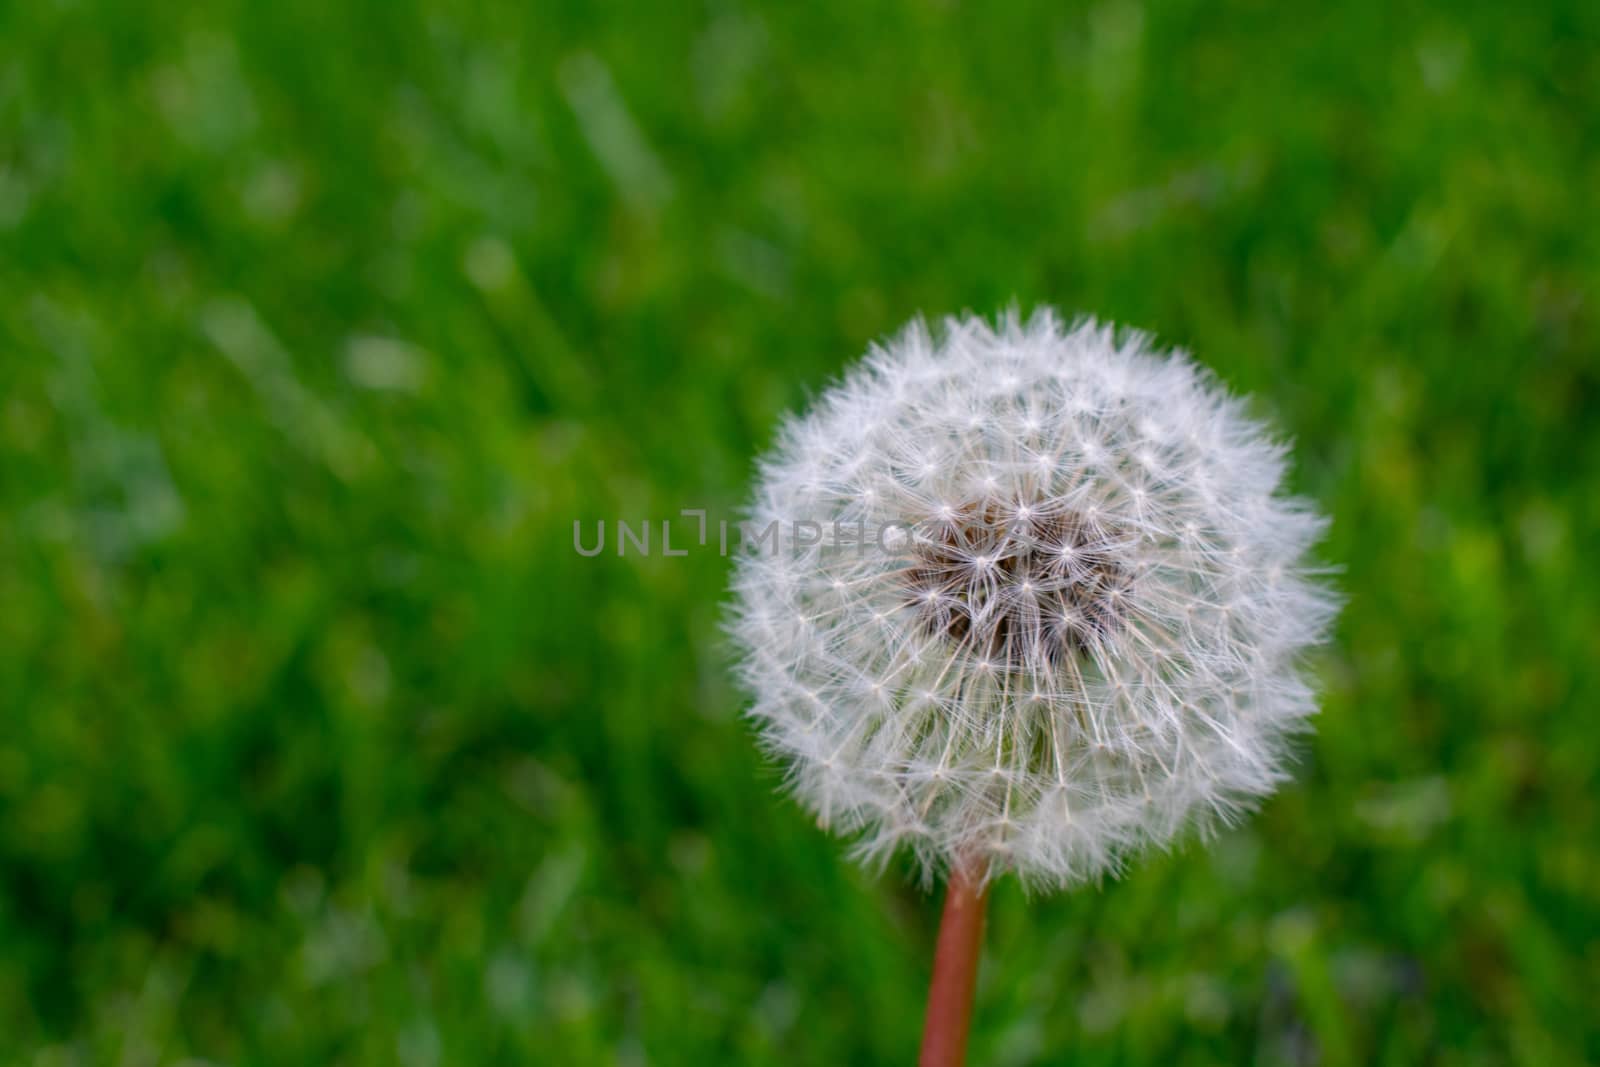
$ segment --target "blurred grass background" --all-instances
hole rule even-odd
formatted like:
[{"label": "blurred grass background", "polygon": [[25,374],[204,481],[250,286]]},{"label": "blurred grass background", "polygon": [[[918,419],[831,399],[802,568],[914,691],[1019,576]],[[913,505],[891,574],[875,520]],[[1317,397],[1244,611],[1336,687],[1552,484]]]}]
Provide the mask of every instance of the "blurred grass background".
[{"label": "blurred grass background", "polygon": [[960,4],[242,3],[176,5],[46,0],[0,8],[0,1062],[22,1064],[904,1064],[914,1056],[938,899],[858,870],[775,789],[726,682],[716,629],[727,561],[700,549],[683,558],[578,558],[571,523],[734,511],[778,417],[911,314],[1049,302],[1114,318],[1191,348],[1297,438],[1295,485],[1335,516],[1327,545],[1351,601],[1320,669],[1329,695],[1295,783],[1214,846],[1149,859],[1117,884],[1041,900],[1004,885],[995,902],[972,1047],[975,1064],[1575,1064],[1600,1061],[1600,560],[1600,219],[1600,7],[1590,2],[1294,5],[1109,2],[1080,9]]}]

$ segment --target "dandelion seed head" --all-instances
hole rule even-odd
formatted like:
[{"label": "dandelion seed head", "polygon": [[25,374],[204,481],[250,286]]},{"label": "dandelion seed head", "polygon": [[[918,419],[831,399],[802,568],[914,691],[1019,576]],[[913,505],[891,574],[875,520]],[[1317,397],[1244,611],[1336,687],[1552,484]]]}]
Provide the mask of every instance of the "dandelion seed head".
[{"label": "dandelion seed head", "polygon": [[[928,879],[958,862],[984,861],[990,877],[1011,870],[1034,888],[1062,888],[1115,871],[1135,852],[1240,816],[1284,779],[1289,743],[1315,709],[1315,693],[1303,675],[1304,652],[1323,639],[1337,604],[1306,558],[1324,523],[1306,502],[1281,494],[1287,450],[1212,377],[1181,354],[1157,354],[1143,337],[1087,320],[1068,327],[1047,310],[1026,319],[947,318],[936,336],[919,322],[871,352],[804,415],[789,421],[762,465],[749,520],[758,528],[814,522],[825,533],[739,556],[729,628],[763,742],[786,764],[793,793],[827,827],[853,836],[859,856],[880,861],[905,849]],[[869,552],[831,531],[859,527],[887,532]]]}]

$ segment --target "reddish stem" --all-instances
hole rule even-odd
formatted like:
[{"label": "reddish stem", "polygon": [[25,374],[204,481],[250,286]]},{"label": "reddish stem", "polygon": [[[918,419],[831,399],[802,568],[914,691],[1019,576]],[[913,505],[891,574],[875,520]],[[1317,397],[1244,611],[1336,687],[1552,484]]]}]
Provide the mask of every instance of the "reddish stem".
[{"label": "reddish stem", "polygon": [[980,955],[988,887],[981,871],[957,867],[949,879],[936,948],[919,1067],[960,1067],[964,1064],[977,968]]}]

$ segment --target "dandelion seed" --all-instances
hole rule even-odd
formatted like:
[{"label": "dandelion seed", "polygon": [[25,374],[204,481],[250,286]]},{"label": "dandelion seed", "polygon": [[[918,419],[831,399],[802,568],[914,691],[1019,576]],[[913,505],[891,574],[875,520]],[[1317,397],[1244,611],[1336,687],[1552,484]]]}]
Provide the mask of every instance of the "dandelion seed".
[{"label": "dandelion seed", "polygon": [[[1089,320],[1068,328],[1045,312],[990,325],[968,318],[947,320],[938,339],[915,323],[844,377],[807,415],[789,422],[763,465],[752,521],[914,529],[907,552],[841,552],[822,542],[740,557],[731,630],[766,743],[794,769],[793,789],[804,804],[856,838],[858,854],[878,860],[906,848],[930,878],[964,860],[981,862],[988,878],[1012,870],[1034,888],[1063,888],[1114,871],[1135,851],[1237,816],[1282,780],[1287,743],[1315,708],[1300,672],[1301,654],[1324,633],[1335,605],[1303,560],[1323,524],[1304,502],[1278,495],[1285,451],[1213,378],[1182,355],[1156,355],[1144,339]],[[783,636],[761,624],[780,609],[804,623]],[[834,774],[813,774],[805,765],[825,757]],[[851,700],[861,678],[877,700]],[[1077,797],[1063,819],[1062,783]],[[800,744],[802,722],[819,735]],[[906,481],[906,457],[922,479]]]}]

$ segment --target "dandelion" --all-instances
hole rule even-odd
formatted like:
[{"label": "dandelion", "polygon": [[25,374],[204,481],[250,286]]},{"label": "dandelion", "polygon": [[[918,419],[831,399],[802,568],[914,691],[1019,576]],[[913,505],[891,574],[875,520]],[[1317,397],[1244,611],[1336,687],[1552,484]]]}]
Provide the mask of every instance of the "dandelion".
[{"label": "dandelion", "polygon": [[[959,1053],[986,885],[1008,871],[1034,889],[1062,889],[1115,872],[1136,852],[1238,818],[1283,780],[1289,744],[1316,707],[1301,659],[1327,630],[1336,602],[1304,558],[1325,524],[1307,503],[1279,493],[1288,452],[1231,394],[1182,354],[1158,355],[1143,337],[1087,320],[1068,327],[1047,310],[1024,321],[1014,312],[994,326],[973,318],[947,319],[937,337],[918,321],[872,352],[801,417],[788,421],[762,467],[751,513],[753,526],[810,524],[822,534],[740,556],[730,628],[763,743],[786,764],[793,793],[824,825],[853,837],[858,856],[880,862],[904,850],[927,880],[950,878],[924,1056],[940,1013],[955,1013]],[[938,1004],[948,940],[955,977],[951,1004]]]}]

